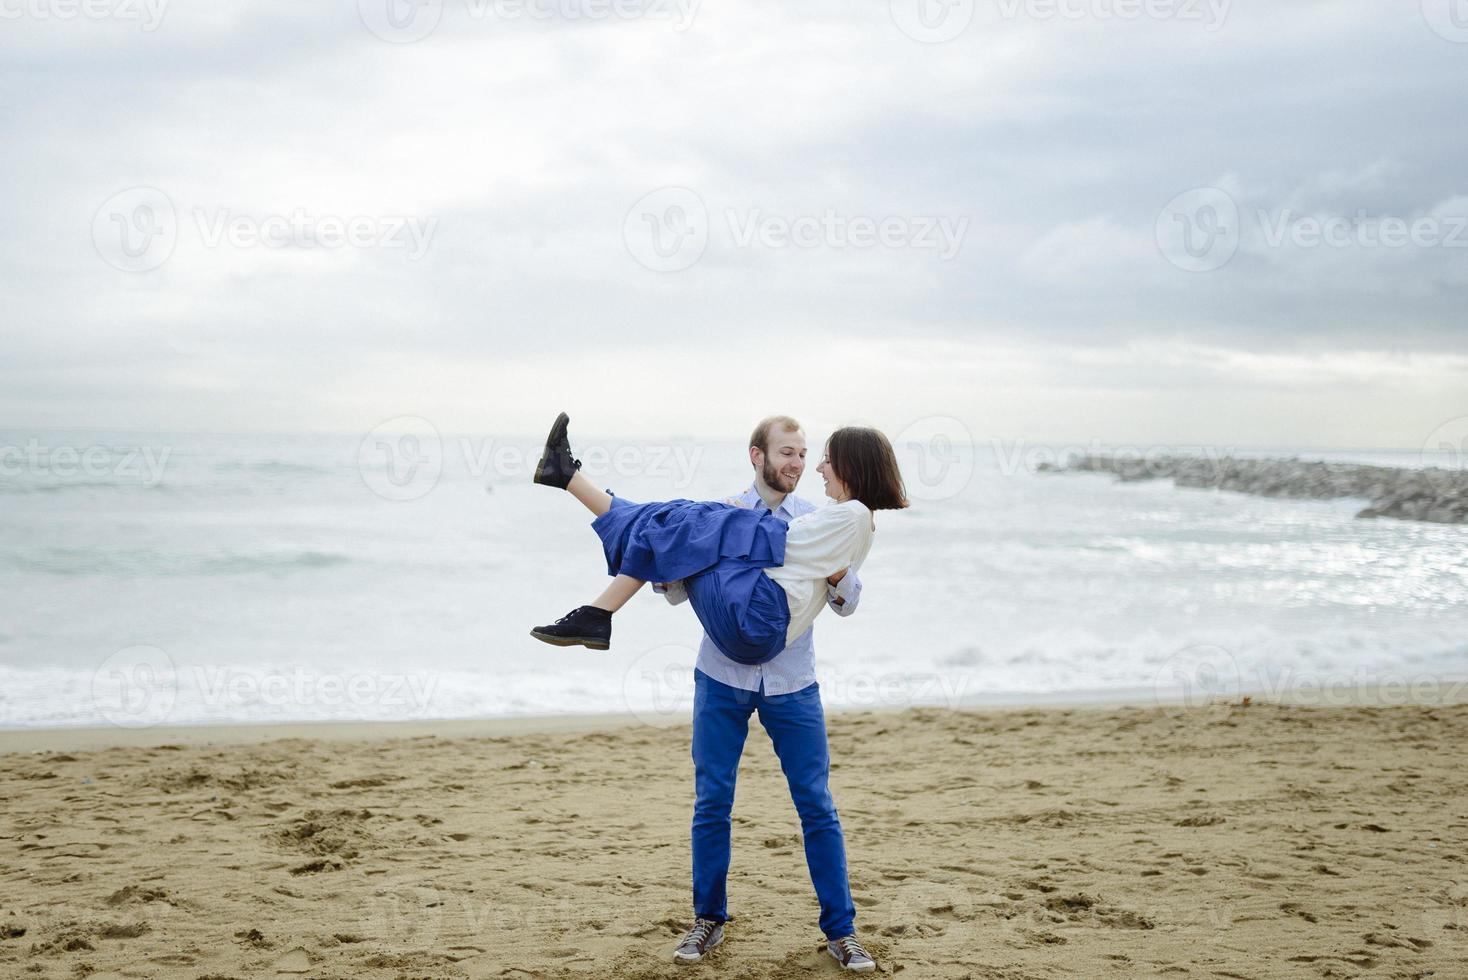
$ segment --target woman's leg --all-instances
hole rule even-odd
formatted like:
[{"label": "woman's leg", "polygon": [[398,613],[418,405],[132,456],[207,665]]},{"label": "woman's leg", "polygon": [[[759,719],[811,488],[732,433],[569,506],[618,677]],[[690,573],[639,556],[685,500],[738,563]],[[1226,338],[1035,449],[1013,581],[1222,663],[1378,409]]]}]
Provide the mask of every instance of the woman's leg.
[{"label": "woman's leg", "polygon": [[630,600],[646,581],[626,575],[618,574],[600,596],[589,605],[614,613]]},{"label": "woman's leg", "polygon": [[618,574],[602,595],[586,606],[578,607],[553,624],[537,627],[530,634],[545,642],[558,646],[583,645],[593,649],[609,649],[612,616],[645,584],[644,580]]},{"label": "woman's leg", "polygon": [[[596,516],[600,517],[611,509],[613,499],[611,495],[598,487],[588,478],[578,471],[572,475],[566,489]],[[646,582],[627,575],[617,575],[600,596],[588,605],[614,614],[629,601]]]},{"label": "woman's leg", "polygon": [[595,515],[599,517],[607,512],[611,507],[612,496],[605,491],[599,488],[587,477],[578,471],[572,475],[566,489]]}]

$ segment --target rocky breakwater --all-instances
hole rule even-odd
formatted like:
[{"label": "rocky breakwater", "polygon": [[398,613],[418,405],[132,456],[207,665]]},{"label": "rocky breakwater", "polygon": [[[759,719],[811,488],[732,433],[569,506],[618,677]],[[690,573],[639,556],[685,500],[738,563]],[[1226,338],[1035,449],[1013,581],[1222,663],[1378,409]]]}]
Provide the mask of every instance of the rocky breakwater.
[{"label": "rocky breakwater", "polygon": [[1040,471],[1106,473],[1125,481],[1171,478],[1178,487],[1213,488],[1263,496],[1305,499],[1360,498],[1371,503],[1356,515],[1363,518],[1385,517],[1448,524],[1468,524],[1468,470],[1433,468],[1413,469],[1292,459],[1268,459],[1214,458],[1191,456],[1122,456],[1087,454],[1074,456],[1064,465],[1042,464]]}]

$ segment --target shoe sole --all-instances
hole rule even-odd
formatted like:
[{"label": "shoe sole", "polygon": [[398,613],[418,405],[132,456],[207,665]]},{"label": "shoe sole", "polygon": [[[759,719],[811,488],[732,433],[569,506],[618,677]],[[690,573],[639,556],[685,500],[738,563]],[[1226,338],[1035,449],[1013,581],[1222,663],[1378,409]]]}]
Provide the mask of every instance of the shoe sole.
[{"label": "shoe sole", "polygon": [[675,963],[682,964],[690,964],[699,962],[714,948],[721,944],[723,940],[723,936],[721,936],[706,948],[704,952],[690,957],[675,951],[674,956]]},{"label": "shoe sole", "polygon": [[589,638],[562,637],[542,633],[536,630],[532,630],[529,635],[548,644],[563,647],[580,645],[595,650],[609,650],[609,641]]},{"label": "shoe sole", "polygon": [[558,443],[564,439],[569,422],[569,416],[563,412],[557,417],[547,437],[543,452],[538,462],[533,479],[534,483],[542,485],[552,485],[541,479],[542,474],[551,455],[551,446]]},{"label": "shoe sole", "polygon": [[876,966],[874,962],[870,965],[856,966],[849,966],[841,963],[838,957],[828,949],[827,951],[830,956],[837,961],[838,965],[846,972],[875,972]]}]

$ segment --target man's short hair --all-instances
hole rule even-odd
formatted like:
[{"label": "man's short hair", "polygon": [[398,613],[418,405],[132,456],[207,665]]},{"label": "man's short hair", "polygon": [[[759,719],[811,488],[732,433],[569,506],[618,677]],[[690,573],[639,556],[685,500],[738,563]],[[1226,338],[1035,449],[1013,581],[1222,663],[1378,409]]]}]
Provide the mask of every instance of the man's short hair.
[{"label": "man's short hair", "polygon": [[751,449],[756,448],[760,449],[763,453],[768,454],[769,439],[771,431],[775,426],[779,426],[782,431],[802,431],[801,425],[793,418],[787,415],[771,415],[760,421],[753,431],[749,445]]}]

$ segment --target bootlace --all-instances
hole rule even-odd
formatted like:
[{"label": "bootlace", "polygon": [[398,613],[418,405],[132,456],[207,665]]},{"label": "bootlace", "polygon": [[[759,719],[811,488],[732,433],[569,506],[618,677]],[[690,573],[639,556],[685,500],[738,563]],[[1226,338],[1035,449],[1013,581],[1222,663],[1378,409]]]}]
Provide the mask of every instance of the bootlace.
[{"label": "bootlace", "polygon": [[686,945],[690,943],[701,946],[711,933],[717,924],[709,920],[699,919],[686,935],[680,945]]},{"label": "bootlace", "polygon": [[859,956],[865,958],[870,959],[871,957],[854,937],[845,937],[836,941],[837,945],[847,957],[849,959]]}]

